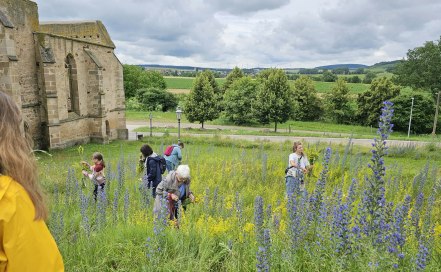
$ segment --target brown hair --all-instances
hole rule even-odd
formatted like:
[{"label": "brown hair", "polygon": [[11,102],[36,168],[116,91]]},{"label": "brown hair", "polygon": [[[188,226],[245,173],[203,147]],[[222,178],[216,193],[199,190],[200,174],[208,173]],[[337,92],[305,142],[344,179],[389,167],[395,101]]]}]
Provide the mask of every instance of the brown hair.
[{"label": "brown hair", "polygon": [[144,144],[140,149],[140,151],[143,155],[146,158],[150,156],[153,152],[153,150],[148,144]]},{"label": "brown hair", "polygon": [[9,96],[0,90],[0,129],[1,133],[0,142],[0,174],[8,175],[22,186],[27,192],[35,207],[35,220],[47,218],[47,212],[42,191],[38,182],[38,177],[36,161],[32,151],[32,140],[24,136],[21,129],[22,123],[22,118],[20,110],[17,105]]},{"label": "brown hair", "polygon": [[99,152],[97,152],[93,153],[93,157],[92,155],[93,158],[98,160],[101,161],[102,166],[105,167],[105,163],[103,159],[103,155]]},{"label": "brown hair", "polygon": [[299,141],[297,141],[293,143],[293,153],[295,153],[297,149],[298,146],[303,144]]}]

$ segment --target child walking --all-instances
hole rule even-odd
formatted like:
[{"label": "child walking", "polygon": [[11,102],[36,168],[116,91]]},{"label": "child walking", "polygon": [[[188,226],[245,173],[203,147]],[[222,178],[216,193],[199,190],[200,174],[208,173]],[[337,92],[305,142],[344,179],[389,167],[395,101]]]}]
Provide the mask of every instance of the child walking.
[{"label": "child walking", "polygon": [[92,173],[87,172],[89,171],[84,170],[82,171],[83,175],[89,178],[94,184],[94,189],[93,193],[95,201],[96,201],[98,192],[98,189],[103,190],[105,185],[106,180],[104,174],[105,163],[103,159],[103,155],[99,152],[95,152],[92,157],[92,162],[93,160],[94,165],[90,165],[90,164],[84,161],[81,162],[82,164],[87,166],[92,172]]}]

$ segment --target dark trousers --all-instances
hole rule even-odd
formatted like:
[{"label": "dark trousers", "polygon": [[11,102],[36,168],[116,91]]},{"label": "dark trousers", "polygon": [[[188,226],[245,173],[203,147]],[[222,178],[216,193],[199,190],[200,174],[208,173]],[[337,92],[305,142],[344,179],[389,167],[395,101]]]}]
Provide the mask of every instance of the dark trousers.
[{"label": "dark trousers", "polygon": [[97,200],[98,190],[99,188],[102,192],[104,189],[105,183],[100,185],[95,184],[94,190],[93,192],[95,202]]}]

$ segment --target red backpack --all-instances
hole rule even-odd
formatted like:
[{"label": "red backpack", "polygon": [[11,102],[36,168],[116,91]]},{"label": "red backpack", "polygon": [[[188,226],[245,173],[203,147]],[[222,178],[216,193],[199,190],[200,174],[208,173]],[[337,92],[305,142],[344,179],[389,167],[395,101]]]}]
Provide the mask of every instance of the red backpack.
[{"label": "red backpack", "polygon": [[170,156],[173,150],[174,146],[170,145],[168,146],[167,146],[164,152],[164,155],[169,156]]}]

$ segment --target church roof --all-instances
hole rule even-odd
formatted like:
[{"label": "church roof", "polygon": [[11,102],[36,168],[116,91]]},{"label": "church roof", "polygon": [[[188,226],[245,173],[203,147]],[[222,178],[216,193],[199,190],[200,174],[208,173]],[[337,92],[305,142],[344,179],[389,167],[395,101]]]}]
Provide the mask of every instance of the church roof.
[{"label": "church roof", "polygon": [[51,34],[68,38],[77,39],[85,41],[104,45],[110,47],[115,48],[115,46],[102,22],[98,20],[90,20],[86,21],[67,21],[45,22],[40,22],[39,28],[39,32]]}]

